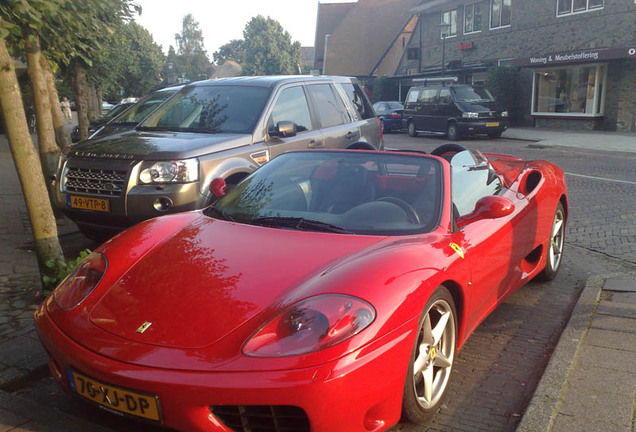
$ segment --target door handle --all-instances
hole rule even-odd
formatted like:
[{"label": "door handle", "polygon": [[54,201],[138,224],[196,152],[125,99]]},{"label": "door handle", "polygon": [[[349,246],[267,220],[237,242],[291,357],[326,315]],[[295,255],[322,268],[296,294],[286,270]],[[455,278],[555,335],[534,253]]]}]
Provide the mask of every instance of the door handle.
[{"label": "door handle", "polygon": [[351,131],[350,131],[346,133],[345,136],[346,139],[351,139],[355,137],[355,133]]},{"label": "door handle", "polygon": [[310,140],[308,144],[307,145],[308,148],[313,148],[322,147],[323,145],[322,141]]}]

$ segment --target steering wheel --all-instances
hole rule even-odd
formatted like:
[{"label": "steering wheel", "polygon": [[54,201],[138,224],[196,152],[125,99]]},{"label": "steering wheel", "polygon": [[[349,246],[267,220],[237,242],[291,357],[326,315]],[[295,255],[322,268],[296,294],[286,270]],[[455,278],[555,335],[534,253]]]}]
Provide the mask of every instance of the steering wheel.
[{"label": "steering wheel", "polygon": [[452,152],[457,153],[468,150],[464,146],[454,143],[446,143],[437,147],[429,153],[432,155],[440,156],[447,153]]},{"label": "steering wheel", "polygon": [[375,200],[377,201],[388,202],[396,205],[400,207],[404,211],[408,218],[410,222],[416,224],[421,224],[420,219],[418,214],[416,210],[407,202],[402,199],[395,197],[385,197]]}]

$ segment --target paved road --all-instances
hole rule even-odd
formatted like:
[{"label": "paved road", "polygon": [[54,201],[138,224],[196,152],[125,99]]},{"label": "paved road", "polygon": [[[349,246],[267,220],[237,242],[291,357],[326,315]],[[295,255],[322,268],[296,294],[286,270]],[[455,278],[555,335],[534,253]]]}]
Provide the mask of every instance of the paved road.
[{"label": "paved road", "polygon": [[[625,154],[567,148],[543,148],[529,147],[529,143],[507,140],[472,139],[460,142],[467,147],[478,148],[484,151],[506,153],[532,159],[548,159],[561,165],[567,173],[571,204],[571,212],[567,235],[567,249],[559,276],[549,284],[532,283],[513,294],[486,319],[469,340],[457,358],[447,402],[428,429],[400,423],[392,432],[449,431],[514,431],[529,401],[588,275],[636,270],[636,195],[636,180],[633,167],[636,162],[636,154]],[[22,394],[118,430],[159,430],[118,419],[64,396],[49,378],[43,378],[18,391]],[[386,147],[412,148],[428,151],[447,141],[442,139],[422,137],[413,138],[400,134],[385,135]],[[67,253],[95,245],[76,234],[70,234],[62,238]]]}]

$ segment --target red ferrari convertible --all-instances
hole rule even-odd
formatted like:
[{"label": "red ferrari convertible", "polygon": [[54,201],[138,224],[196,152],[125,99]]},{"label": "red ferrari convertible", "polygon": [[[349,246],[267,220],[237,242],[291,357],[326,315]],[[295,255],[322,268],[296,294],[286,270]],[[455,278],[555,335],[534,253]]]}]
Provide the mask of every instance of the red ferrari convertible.
[{"label": "red ferrari convertible", "polygon": [[470,151],[455,144],[445,144],[428,155],[416,152],[326,151],[293,151],[277,157],[226,194],[222,179],[212,182],[211,190],[220,198],[205,210],[171,215],[144,222],[111,239],[87,257],[53,292],[35,314],[39,337],[50,356],[51,373],[64,389],[109,411],[184,431],[363,432],[387,430],[401,419],[422,424],[431,419],[443,401],[457,352],[478,324],[513,291],[533,278],[552,279],[559,269],[562,258],[568,203],[563,171],[552,163]]}]

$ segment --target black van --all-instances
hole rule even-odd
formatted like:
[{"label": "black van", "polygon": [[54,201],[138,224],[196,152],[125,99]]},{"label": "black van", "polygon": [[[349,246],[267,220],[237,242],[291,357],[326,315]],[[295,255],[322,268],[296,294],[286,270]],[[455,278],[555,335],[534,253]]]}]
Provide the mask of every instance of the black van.
[{"label": "black van", "polygon": [[463,84],[436,84],[411,87],[407,95],[403,116],[403,127],[407,129],[410,136],[414,137],[420,132],[439,134],[446,134],[449,140],[457,140],[466,135],[485,134],[493,138],[499,137],[508,127],[508,112],[496,102],[488,90],[482,87]]}]

